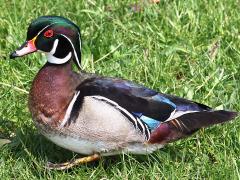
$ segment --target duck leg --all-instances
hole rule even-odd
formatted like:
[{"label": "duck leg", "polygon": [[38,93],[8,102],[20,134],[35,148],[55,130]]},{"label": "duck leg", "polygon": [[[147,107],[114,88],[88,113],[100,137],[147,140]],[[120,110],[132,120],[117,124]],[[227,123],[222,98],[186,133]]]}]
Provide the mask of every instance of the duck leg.
[{"label": "duck leg", "polygon": [[85,157],[72,160],[68,162],[62,163],[55,163],[57,164],[49,162],[48,162],[46,166],[47,169],[54,170],[65,170],[77,165],[86,163],[98,160],[100,159],[100,155],[98,154],[95,154]]}]

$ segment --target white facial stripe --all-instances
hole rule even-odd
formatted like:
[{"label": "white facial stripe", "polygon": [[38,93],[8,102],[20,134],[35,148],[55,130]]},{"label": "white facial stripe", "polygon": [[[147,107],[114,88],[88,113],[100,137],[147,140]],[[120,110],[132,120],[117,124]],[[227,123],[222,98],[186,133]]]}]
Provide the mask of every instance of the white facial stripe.
[{"label": "white facial stripe", "polygon": [[64,127],[64,126],[67,122],[69,118],[74,104],[76,100],[80,93],[80,91],[76,92],[69,105],[66,112],[63,120],[61,124],[60,123],[60,128]]},{"label": "white facial stripe", "polygon": [[[52,50],[48,53],[45,52],[47,57],[48,62],[55,64],[61,64],[66,63],[69,59],[70,61],[70,59],[72,55],[71,51],[66,57],[62,59],[54,57],[53,55],[56,51],[59,41],[59,39],[56,39],[54,42]],[[73,49],[74,55],[77,62],[77,65],[82,69],[74,46],[72,42],[68,37],[63,34],[59,34],[61,35],[67,39],[70,43]],[[46,26],[38,32],[37,36],[41,33],[46,29],[52,25],[57,23],[52,23]],[[81,45],[80,34],[78,33],[79,38],[80,48],[81,50]]]},{"label": "white facial stripe", "polygon": [[55,39],[53,46],[50,52],[45,52],[47,57],[47,61],[50,63],[55,64],[63,64],[70,60],[71,56],[72,56],[72,52],[69,52],[69,53],[66,57],[62,58],[58,58],[53,55],[55,54],[59,41],[59,39]]},{"label": "white facial stripe", "polygon": [[46,26],[38,32],[37,36],[42,32],[49,27],[54,24],[55,24],[57,23],[52,23]]},{"label": "white facial stripe", "polygon": [[72,56],[72,52],[68,52],[70,53],[64,58],[58,58],[54,56],[50,53],[46,53],[47,59],[48,62],[54,64],[63,64],[70,60],[71,56]]},{"label": "white facial stripe", "polygon": [[[76,58],[77,63],[80,69],[81,68],[82,69],[77,55],[75,48],[73,44],[70,39],[66,36],[62,34],[59,35],[61,35],[67,39],[70,43],[73,49],[75,58]],[[81,42],[81,41],[80,40],[80,42]],[[81,46],[80,45],[80,47],[81,47]]]},{"label": "white facial stripe", "polygon": [[51,53],[53,55],[56,51],[57,46],[59,41],[59,39],[56,39],[54,42],[54,44],[52,50],[48,53]]},{"label": "white facial stripe", "polygon": [[79,40],[80,46],[80,51],[81,49],[81,44],[80,33],[78,33]]}]

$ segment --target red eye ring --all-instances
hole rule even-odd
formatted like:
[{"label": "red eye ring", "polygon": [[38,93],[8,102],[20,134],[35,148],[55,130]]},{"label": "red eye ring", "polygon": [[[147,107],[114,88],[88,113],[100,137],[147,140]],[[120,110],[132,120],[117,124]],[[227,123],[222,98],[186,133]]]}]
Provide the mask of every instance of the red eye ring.
[{"label": "red eye ring", "polygon": [[45,32],[44,31],[44,36],[48,38],[51,38],[52,37],[54,33],[53,34],[53,30],[50,29],[48,30]]}]

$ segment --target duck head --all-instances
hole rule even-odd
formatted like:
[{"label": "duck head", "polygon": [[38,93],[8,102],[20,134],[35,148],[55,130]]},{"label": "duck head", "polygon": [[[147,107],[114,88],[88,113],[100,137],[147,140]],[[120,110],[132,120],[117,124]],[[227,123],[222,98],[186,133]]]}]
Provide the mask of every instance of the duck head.
[{"label": "duck head", "polygon": [[31,23],[28,28],[26,41],[16,50],[12,54],[11,52],[10,59],[23,56],[37,51],[41,51],[45,53],[47,58],[47,62],[54,64],[63,64],[67,62],[72,58],[80,69],[81,57],[81,43],[80,30],[78,26],[69,20],[65,18],[58,16],[43,16],[38,18]]}]

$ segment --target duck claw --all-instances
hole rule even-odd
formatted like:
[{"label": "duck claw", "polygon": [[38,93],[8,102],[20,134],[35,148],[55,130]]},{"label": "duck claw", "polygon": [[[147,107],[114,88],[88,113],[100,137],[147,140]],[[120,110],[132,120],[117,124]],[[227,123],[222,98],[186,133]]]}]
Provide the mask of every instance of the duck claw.
[{"label": "duck claw", "polygon": [[94,154],[92,155],[80,158],[74,159],[68,162],[61,163],[57,163],[47,162],[46,166],[45,167],[46,169],[53,170],[64,170],[69,169],[73,167],[78,165],[83,164],[90,162],[95,161],[100,159],[100,155],[98,154]]}]

